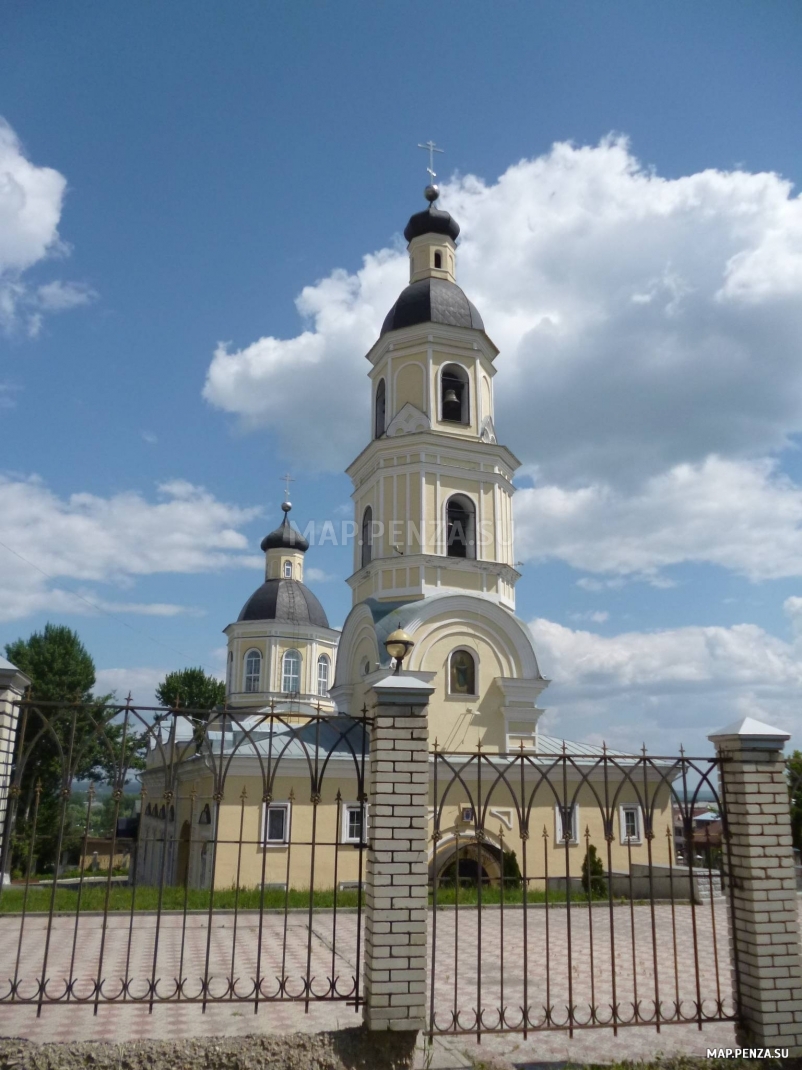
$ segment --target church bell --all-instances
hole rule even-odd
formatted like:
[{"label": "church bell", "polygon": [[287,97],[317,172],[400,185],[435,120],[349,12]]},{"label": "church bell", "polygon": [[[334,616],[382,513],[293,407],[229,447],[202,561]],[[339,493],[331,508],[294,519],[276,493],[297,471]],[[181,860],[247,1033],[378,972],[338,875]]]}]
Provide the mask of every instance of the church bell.
[{"label": "church bell", "polygon": [[455,404],[459,403],[459,399],[456,392],[453,388],[449,388],[445,393],[443,400],[444,404]]}]

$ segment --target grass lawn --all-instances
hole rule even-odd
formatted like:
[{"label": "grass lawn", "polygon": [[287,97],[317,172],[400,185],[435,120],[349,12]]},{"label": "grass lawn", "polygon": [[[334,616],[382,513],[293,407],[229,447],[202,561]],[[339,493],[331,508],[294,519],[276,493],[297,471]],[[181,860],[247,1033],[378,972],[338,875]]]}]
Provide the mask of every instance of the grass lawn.
[{"label": "grass lawn", "polygon": [[[187,910],[209,910],[211,892],[205,890],[168,886],[159,891],[157,887],[140,887],[135,890],[129,887],[112,885],[108,892],[108,908],[111,913],[131,911],[135,891],[134,911],[157,911],[161,900],[161,910],[182,911],[186,902]],[[269,910],[283,910],[285,906],[296,909],[309,907],[309,891],[304,889],[290,890],[289,895],[282,889],[232,888],[217,890],[213,893],[213,909]],[[49,912],[53,887],[32,886],[28,889],[26,901],[24,886],[4,887],[0,893],[0,914],[13,914],[22,912],[24,900],[26,912],[34,913]],[[438,888],[437,906],[452,907],[458,902],[459,906],[474,907],[478,901],[478,890],[474,887],[456,889],[452,886]],[[107,889],[105,884],[84,885],[80,893],[80,911],[104,911]],[[79,893],[77,885],[70,888],[56,888],[54,910],[59,913],[75,913],[79,906]],[[331,909],[335,902],[335,892],[329,888],[313,892],[312,903],[314,908]],[[358,890],[337,891],[336,902],[338,908],[355,908],[358,904]],[[505,905],[515,906],[523,904],[523,890],[507,889],[504,896]],[[498,905],[501,898],[499,888],[483,889],[482,902],[486,905]],[[534,889],[527,894],[527,904],[542,904],[546,902],[546,892]],[[549,904],[565,904],[565,892],[551,891],[548,895]],[[572,897],[573,906],[587,906],[585,895]],[[596,902],[605,902],[607,897],[595,897]],[[430,891],[429,904],[434,901]]]}]

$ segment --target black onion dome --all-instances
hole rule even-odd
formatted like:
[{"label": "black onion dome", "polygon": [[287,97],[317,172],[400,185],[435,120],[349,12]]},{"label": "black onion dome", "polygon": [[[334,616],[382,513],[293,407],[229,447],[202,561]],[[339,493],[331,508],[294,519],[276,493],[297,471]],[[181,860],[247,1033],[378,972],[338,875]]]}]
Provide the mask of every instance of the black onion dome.
[{"label": "black onion dome", "polygon": [[264,538],[260,544],[263,552],[273,549],[293,549],[304,554],[309,548],[309,543],[301,534],[290,525],[288,517],[291,506],[289,502],[283,502],[282,507],[285,515],[280,526]]},{"label": "black onion dome", "polygon": [[408,243],[422,235],[432,233],[446,235],[455,242],[460,232],[460,227],[448,212],[437,209],[433,206],[411,216],[404,231],[404,236]]},{"label": "black onion dome", "polygon": [[484,324],[478,311],[459,286],[447,280],[436,278],[427,278],[411,284],[404,289],[384,320],[381,335],[393,330],[428,322],[484,330]]},{"label": "black onion dome", "polygon": [[327,616],[320,602],[310,589],[299,581],[287,578],[273,578],[264,582],[247,601],[239,616],[238,621],[254,621],[273,620],[302,625],[313,625],[325,628],[329,627]]}]

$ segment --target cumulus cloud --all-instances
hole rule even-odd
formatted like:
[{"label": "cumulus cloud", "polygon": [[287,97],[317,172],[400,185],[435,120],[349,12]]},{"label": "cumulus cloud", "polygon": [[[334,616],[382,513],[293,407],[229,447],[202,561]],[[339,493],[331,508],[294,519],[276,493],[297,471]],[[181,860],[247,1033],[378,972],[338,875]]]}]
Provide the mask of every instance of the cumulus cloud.
[{"label": "cumulus cloud", "polygon": [[802,638],[785,641],[750,623],[728,627],[687,627],[649,632],[629,632],[610,637],[573,629],[538,618],[530,624],[542,672],[553,681],[540,702],[549,709],[541,724],[544,732],[595,743],[606,742],[617,749],[632,751],[644,742],[653,753],[673,754],[681,742],[698,754],[712,753],[707,734],[747,714],[790,731],[797,746],[802,740],[802,713],[799,708],[799,691],[802,684]]},{"label": "cumulus cloud", "polygon": [[[382,319],[404,285],[408,274],[406,255],[398,251],[386,250],[365,257],[362,268],[353,276],[339,269],[317,284],[305,288],[295,303],[308,328],[289,341],[266,336],[237,351],[222,342],[216,349],[204,389],[204,397],[218,407],[237,415],[246,428],[270,426],[293,456],[309,469],[341,470],[364,443],[368,430],[368,389],[364,356],[375,340]],[[354,418],[361,408],[365,420]],[[298,426],[304,426],[304,435],[298,436]]]},{"label": "cumulus cloud", "polygon": [[[681,463],[698,463],[710,454],[751,456],[780,448],[802,428],[802,366],[797,353],[802,317],[802,204],[778,175],[709,171],[669,180],[640,165],[624,139],[609,138],[592,148],[558,144],[543,156],[513,165],[493,184],[468,176],[444,185],[443,202],[461,222],[459,280],[482,312],[489,333],[501,347],[496,384],[500,436],[547,481],[619,480],[652,475]],[[303,291],[297,303],[307,328],[293,339],[265,337],[241,349],[219,346],[210,367],[204,396],[250,425],[269,425],[287,450],[305,449],[304,463],[339,471],[365,442],[365,427],[352,419],[355,406],[369,411],[363,355],[375,339],[383,316],[406,280],[406,254],[398,248],[372,253],[354,275],[339,270]],[[299,367],[304,371],[304,392],[297,391]],[[298,442],[299,421],[311,432]]]},{"label": "cumulus cloud", "polygon": [[[522,489],[516,496],[516,551],[524,557],[536,560],[558,559],[586,572],[639,576],[661,584],[660,569],[685,561],[718,565],[757,580],[802,575],[802,489],[779,471],[775,460],[744,461],[710,457],[700,464],[683,464],[645,481],[641,487],[628,493],[603,482],[573,489],[552,485]],[[582,578],[580,586],[597,591],[613,582]]]},{"label": "cumulus cloud", "polygon": [[[62,500],[38,478],[20,479],[0,477],[0,604],[0,620],[11,620],[38,612],[94,612],[82,596],[105,611],[167,616],[200,610],[164,603],[148,603],[110,600],[93,592],[86,584],[101,583],[130,587],[137,577],[161,573],[199,573],[235,567],[261,566],[262,558],[249,552],[248,541],[239,528],[259,514],[259,509],[239,507],[219,501],[205,489],[177,479],[159,486],[157,500],[151,502],[136,491],[124,492],[106,498],[81,492]],[[78,587],[58,585],[65,580],[78,581]]]},{"label": "cumulus cloud", "polygon": [[[802,322],[802,201],[778,174],[710,170],[669,180],[639,163],[625,138],[610,138],[588,148],[559,143],[541,157],[519,161],[492,184],[467,175],[444,185],[443,203],[461,222],[459,281],[481,310],[489,333],[501,348],[495,382],[497,430],[519,456],[536,486],[516,497],[518,551],[523,557],[560,560],[618,581],[635,573],[659,586],[672,583],[660,570],[681,560],[707,561],[758,578],[800,574],[800,490],[770,461],[802,431],[802,364],[797,353]],[[407,279],[406,253],[399,245],[370,254],[353,275],[341,270],[304,289],[297,302],[305,330],[290,340],[266,336],[240,349],[221,344],[213,356],[204,391],[207,400],[240,418],[246,427],[265,426],[306,467],[339,470],[365,445],[369,400],[364,354],[375,340],[383,317]]]},{"label": "cumulus cloud", "polygon": [[69,251],[58,232],[67,180],[55,169],[34,164],[28,159],[17,135],[8,123],[0,116],[0,327],[7,331],[22,328],[32,338],[40,332],[44,314],[63,311],[86,304],[97,296],[86,284],[55,280],[34,288],[25,281],[24,272],[49,257],[66,255]]}]

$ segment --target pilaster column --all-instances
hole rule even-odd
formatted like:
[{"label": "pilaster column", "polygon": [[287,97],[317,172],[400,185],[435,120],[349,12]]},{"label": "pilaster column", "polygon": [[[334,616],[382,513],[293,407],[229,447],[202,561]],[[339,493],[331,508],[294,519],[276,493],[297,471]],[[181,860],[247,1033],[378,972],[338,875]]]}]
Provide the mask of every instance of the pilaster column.
[{"label": "pilaster column", "polygon": [[427,703],[434,689],[416,674],[405,673],[385,677],[373,684],[373,724],[370,741],[370,780],[365,901],[365,1023],[370,1030],[418,1031],[425,1028],[428,857],[427,852],[427,810],[429,783]]},{"label": "pilaster column", "polygon": [[728,832],[725,844],[728,877],[731,883],[732,929],[730,937],[733,969],[733,988],[741,1010],[737,1034],[738,1044],[750,1047],[789,1047],[792,1055],[802,1054],[802,964],[788,787],[783,749],[789,734],[748,717],[709,736],[722,760],[721,777]]},{"label": "pilaster column", "polygon": [[0,880],[5,884],[10,882],[10,819],[11,813],[9,794],[18,722],[18,709],[15,703],[19,702],[31,681],[27,676],[5,659],[0,656]]}]

